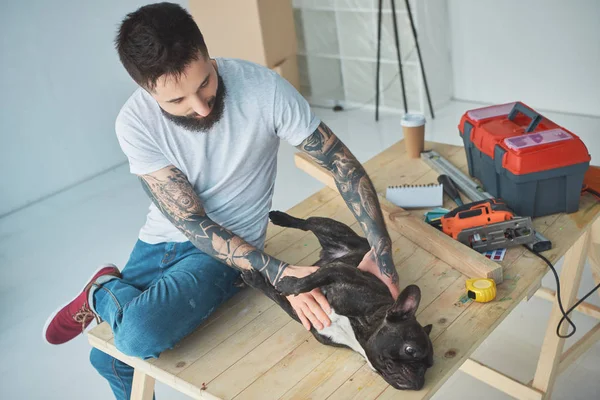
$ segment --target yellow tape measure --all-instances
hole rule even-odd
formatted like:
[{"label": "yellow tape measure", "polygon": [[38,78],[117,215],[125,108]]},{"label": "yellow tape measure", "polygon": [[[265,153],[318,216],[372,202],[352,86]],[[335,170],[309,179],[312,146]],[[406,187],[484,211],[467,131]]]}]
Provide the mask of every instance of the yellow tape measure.
[{"label": "yellow tape measure", "polygon": [[494,300],[496,296],[496,285],[493,279],[475,278],[477,279],[470,279],[466,281],[466,285],[467,293],[468,297],[475,301],[485,303]]}]

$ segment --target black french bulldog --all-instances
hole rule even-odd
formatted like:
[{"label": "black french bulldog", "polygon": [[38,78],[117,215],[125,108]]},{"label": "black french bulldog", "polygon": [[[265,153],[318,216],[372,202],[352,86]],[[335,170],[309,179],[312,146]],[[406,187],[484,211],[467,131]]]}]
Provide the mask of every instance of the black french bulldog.
[{"label": "black french bulldog", "polygon": [[332,325],[319,331],[312,327],[311,332],[322,344],[349,348],[361,354],[375,371],[396,389],[417,390],[423,388],[425,371],[433,365],[433,349],[429,334],[433,325],[422,327],[415,318],[421,295],[419,287],[412,284],[403,290],[395,302],[386,285],[372,274],[356,268],[370,248],[366,239],[359,236],[348,226],[329,218],[311,217],[305,220],[293,217],[282,212],[274,211],[268,215],[274,224],[314,232],[322,247],[320,258],[314,265],[321,267],[316,272],[304,278],[284,277],[274,287],[256,270],[242,271],[242,279],[249,285],[263,292],[272,299],[294,319],[301,322],[285,296],[310,291],[318,287],[326,297],[334,311],[329,315]]}]

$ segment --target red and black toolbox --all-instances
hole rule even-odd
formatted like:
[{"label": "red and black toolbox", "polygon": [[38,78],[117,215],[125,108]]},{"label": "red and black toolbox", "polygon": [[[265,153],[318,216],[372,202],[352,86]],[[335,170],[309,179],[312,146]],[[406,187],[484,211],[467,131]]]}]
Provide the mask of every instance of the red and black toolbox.
[{"label": "red and black toolbox", "polygon": [[487,192],[498,198],[502,198],[517,215],[536,217],[561,212],[571,213],[578,210],[580,194],[584,176],[588,168],[591,157],[585,145],[578,136],[544,117],[521,102],[515,102],[471,110],[467,111],[462,117],[458,128],[464,143],[470,175],[479,179]]}]

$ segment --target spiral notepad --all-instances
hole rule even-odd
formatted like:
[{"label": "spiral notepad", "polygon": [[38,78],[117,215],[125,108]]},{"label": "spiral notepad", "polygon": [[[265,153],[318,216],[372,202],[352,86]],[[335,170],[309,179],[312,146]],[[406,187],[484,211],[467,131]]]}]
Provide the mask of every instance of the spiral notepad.
[{"label": "spiral notepad", "polygon": [[430,184],[428,185],[409,185],[391,186],[387,187],[386,194],[387,200],[400,207],[407,208],[415,208],[438,207],[443,205],[443,186],[440,184]]}]

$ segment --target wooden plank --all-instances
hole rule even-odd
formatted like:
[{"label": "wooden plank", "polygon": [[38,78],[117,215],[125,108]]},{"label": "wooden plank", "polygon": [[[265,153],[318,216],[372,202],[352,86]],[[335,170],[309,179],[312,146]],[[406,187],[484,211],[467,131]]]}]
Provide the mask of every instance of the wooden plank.
[{"label": "wooden plank", "polygon": [[[399,277],[399,287],[402,288],[410,284],[414,283],[432,269],[438,260],[425,251],[419,248],[417,248],[409,257],[401,261],[402,257],[396,261],[395,257],[394,260]],[[393,252],[393,256],[396,256],[397,252]]]},{"label": "wooden plank", "polygon": [[579,212],[570,214],[559,214],[551,225],[544,227],[538,228],[538,218],[534,219],[534,227],[553,242],[553,248],[543,253],[543,255],[555,264],[575,243],[581,236],[585,232],[597,221],[600,214],[600,202],[590,199],[591,196],[582,196],[580,201]]},{"label": "wooden plank", "polygon": [[[588,259],[591,267],[594,280],[597,286],[600,284],[600,218],[590,227],[590,244],[588,252]],[[600,296],[600,292],[598,292],[599,297]]]},{"label": "wooden plank", "polygon": [[254,350],[279,331],[283,327],[291,322],[290,318],[279,306],[274,306],[263,313],[226,340],[198,359],[187,368],[178,374],[178,377],[192,384],[199,386],[203,383],[208,384],[229,368]]},{"label": "wooden plank", "polygon": [[[399,238],[392,242],[392,256],[396,266],[403,264],[402,263],[416,253],[420,247],[416,244],[408,239],[404,236],[400,236]],[[435,258],[432,254],[430,259],[432,260]]]},{"label": "wooden plank", "polygon": [[88,337],[93,337],[95,341],[97,341],[105,343],[109,341],[109,340],[113,338],[113,333],[110,326],[107,322],[102,322],[102,323],[93,328],[87,332]]},{"label": "wooden plank", "polygon": [[336,348],[331,346],[325,346],[316,340],[314,336],[310,336],[296,348],[239,394],[234,398],[237,400],[242,400],[246,399],[250,400],[259,399],[263,400],[272,399],[278,399],[287,392],[330,356],[335,352]]},{"label": "wooden plank", "polygon": [[305,377],[281,397],[282,400],[326,399],[359,369],[366,364],[364,358],[357,353],[348,349],[337,348],[334,353],[321,364],[314,369]]},{"label": "wooden plank", "polygon": [[125,363],[155,379],[194,399],[209,400],[220,400],[209,392],[204,390],[200,387],[189,383],[167,372],[156,368],[150,363],[139,358],[127,356],[117,350],[112,341],[106,342],[92,335],[88,335],[88,340],[91,345],[96,348]]},{"label": "wooden plank", "polygon": [[406,237],[416,243],[422,248],[450,265],[463,274],[471,278],[491,278],[498,284],[502,283],[503,279],[503,273],[501,265],[490,260],[481,254],[469,248],[436,229],[426,224],[405,211],[398,211],[394,210],[394,206],[382,199],[382,210],[387,215],[387,219],[391,225],[402,231]]},{"label": "wooden plank", "polygon": [[515,398],[522,400],[537,400],[542,399],[543,393],[511,378],[483,364],[469,358],[461,367],[460,370]]},{"label": "wooden plank", "polygon": [[[565,339],[558,337],[556,333],[556,328],[560,320],[562,315],[557,302],[554,302],[544,340],[533,383],[533,387],[545,393],[549,399],[551,396],[554,382],[558,372],[558,366],[563,349]],[[586,231],[566,254],[563,268],[560,276],[561,292],[563,305],[567,310],[573,303],[575,298],[580,284],[583,267],[585,263],[588,250],[590,234]],[[567,332],[569,325],[565,323],[561,325],[559,332],[563,335]]]},{"label": "wooden plank", "polygon": [[210,392],[220,397],[228,399],[234,397],[251,384],[267,371],[275,365],[291,351],[297,347],[309,337],[310,333],[300,324],[295,321],[290,321],[283,329],[279,329],[276,333],[259,345],[254,347],[249,353],[208,384]]},{"label": "wooden plank", "polygon": [[[472,304],[472,300],[467,297],[464,279],[459,278],[454,281],[447,289],[430,304],[424,307],[420,307],[417,317],[418,321],[423,325],[432,324],[433,326],[430,335],[431,340],[434,341],[444,331]],[[436,352],[435,346],[433,351]]]},{"label": "wooden plank", "polygon": [[415,283],[421,290],[421,301],[419,307],[424,309],[428,306],[439,296],[456,281],[459,280],[464,283],[464,276],[459,272],[452,268],[447,264],[440,260],[436,259],[433,264],[433,267],[419,279]]},{"label": "wooden plank", "polygon": [[[600,323],[598,323],[577,342],[570,347],[566,352],[562,354],[561,360],[559,366],[559,374],[563,372],[592,346],[600,340]],[[587,256],[589,262],[592,269],[593,276],[596,284],[600,284],[600,218],[594,222],[590,228],[590,233],[589,244]],[[583,308],[582,312],[596,318],[600,318],[600,307],[587,303],[583,303],[575,309],[579,311],[582,305]]]},{"label": "wooden plank", "polygon": [[536,282],[536,283],[528,292],[526,296],[525,300],[528,301],[533,297],[542,286],[542,281],[541,279]]},{"label": "wooden plank", "polygon": [[154,378],[144,373],[139,369],[134,369],[134,373],[133,377],[131,397],[129,397],[133,400],[152,400],[154,396],[154,392],[155,380]]},{"label": "wooden plank", "polygon": [[[562,374],[567,369],[592,346],[596,344],[600,339],[600,323],[597,324],[588,332],[565,352],[562,354],[558,369],[558,375]],[[529,383],[530,387],[533,383],[532,379]]]},{"label": "wooden plank", "polygon": [[[575,308],[575,310],[581,313],[600,320],[600,307],[590,303],[584,302]],[[556,298],[556,292],[550,289],[544,287],[536,290],[535,296],[548,301],[554,302]],[[574,304],[580,300],[577,297],[574,301]]]},{"label": "wooden plank", "polygon": [[218,323],[213,323],[202,329],[198,329],[189,336],[181,341],[174,349],[163,352],[153,363],[156,367],[176,375],[182,372],[199,359],[232,336],[237,334],[250,323],[273,307],[277,307],[274,302],[260,292],[251,288],[244,289],[252,296],[245,296],[245,301],[237,304],[228,310],[228,313],[220,318]]},{"label": "wooden plank", "polygon": [[[379,195],[379,200],[386,223],[415,243],[469,277],[485,277],[494,279],[498,284],[503,281],[502,266],[493,262],[477,252],[470,249],[420,220],[416,218],[406,211],[393,205]],[[327,185],[331,187],[335,186],[333,178],[327,171],[313,163],[307,155],[297,153],[295,159],[297,167],[303,170]]]},{"label": "wooden plank", "polygon": [[368,364],[365,364],[333,393],[326,399],[331,400],[367,400],[376,398],[389,386],[383,379],[383,378],[371,369]]},{"label": "wooden plank", "polygon": [[589,348],[597,343],[600,339],[600,323],[598,323],[578,341],[569,348],[562,356],[560,361],[558,374],[563,372],[586,352]]}]

